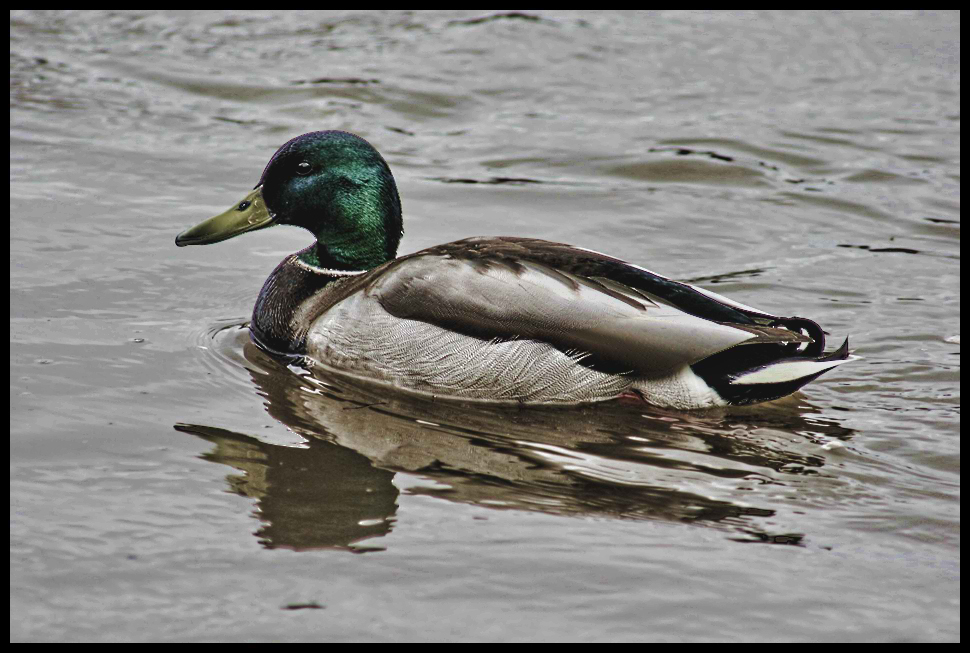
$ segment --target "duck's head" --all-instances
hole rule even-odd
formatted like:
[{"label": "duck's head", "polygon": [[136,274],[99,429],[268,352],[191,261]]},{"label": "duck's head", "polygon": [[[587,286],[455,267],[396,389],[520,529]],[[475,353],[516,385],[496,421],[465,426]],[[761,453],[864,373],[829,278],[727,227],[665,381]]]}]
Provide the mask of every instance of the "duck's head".
[{"label": "duck's head", "polygon": [[318,244],[301,255],[307,262],[318,267],[347,270],[363,270],[370,269],[394,258],[403,232],[400,200],[394,179],[386,162],[368,142],[350,133],[339,131],[319,131],[305,134],[289,141],[277,150],[266,166],[258,184],[243,200],[225,212],[179,234],[176,239],[177,246],[212,244],[249,232],[280,224],[300,226],[314,233]]}]

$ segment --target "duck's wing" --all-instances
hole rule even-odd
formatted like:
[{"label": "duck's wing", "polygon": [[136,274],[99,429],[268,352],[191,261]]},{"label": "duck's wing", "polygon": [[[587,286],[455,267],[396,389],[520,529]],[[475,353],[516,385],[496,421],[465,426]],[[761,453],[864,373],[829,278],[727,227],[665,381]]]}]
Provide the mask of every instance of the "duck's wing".
[{"label": "duck's wing", "polygon": [[708,292],[673,281],[605,255],[546,241],[506,238],[478,238],[436,247],[395,261],[372,280],[365,291],[389,313],[400,318],[418,320],[483,340],[531,339],[548,343],[565,352],[584,354],[583,363],[605,371],[632,373],[644,377],[661,377],[742,345],[754,355],[750,345],[768,345],[775,360],[786,352],[803,360],[808,349],[820,352],[825,338],[815,323],[797,318],[780,318],[735,303]]}]

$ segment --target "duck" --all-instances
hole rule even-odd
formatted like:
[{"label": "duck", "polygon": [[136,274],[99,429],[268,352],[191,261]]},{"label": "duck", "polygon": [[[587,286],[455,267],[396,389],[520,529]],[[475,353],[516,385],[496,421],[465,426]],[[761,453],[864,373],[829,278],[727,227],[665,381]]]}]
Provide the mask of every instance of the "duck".
[{"label": "duck", "polygon": [[309,132],[287,141],[272,155],[254,189],[228,210],[178,234],[176,246],[209,245],[276,225],[298,225],[315,235],[315,243],[285,258],[267,278],[256,300],[249,327],[252,340],[264,351],[319,369],[381,384],[391,390],[462,401],[519,404],[584,404],[631,397],[662,408],[689,410],[758,403],[786,397],[826,372],[852,359],[847,338],[835,351],[825,352],[825,331],[810,318],[777,316],[594,250],[526,237],[471,237],[398,257],[403,228],[401,200],[389,165],[365,139],[343,130]]}]

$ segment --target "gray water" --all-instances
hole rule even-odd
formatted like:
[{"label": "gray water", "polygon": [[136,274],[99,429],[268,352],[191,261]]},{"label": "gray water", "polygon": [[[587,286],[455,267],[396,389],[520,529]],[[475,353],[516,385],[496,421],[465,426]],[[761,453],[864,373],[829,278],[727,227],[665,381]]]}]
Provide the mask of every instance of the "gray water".
[{"label": "gray water", "polygon": [[[417,640],[955,641],[960,639],[960,15],[954,12],[864,13],[235,12],[11,13],[10,424],[10,616],[12,641]],[[176,233],[230,206],[252,187],[275,148],[293,136],[319,129],[346,129],[369,139],[388,159],[402,193],[406,232],[400,253],[472,235],[534,236],[600,250],[774,313],[811,317],[864,358],[833,371],[786,400],[733,411],[678,413],[627,401],[579,409],[495,409],[422,401],[289,368],[252,347],[245,326],[262,282],[281,258],[308,244],[308,233],[284,226],[208,247],[176,249]]]}]

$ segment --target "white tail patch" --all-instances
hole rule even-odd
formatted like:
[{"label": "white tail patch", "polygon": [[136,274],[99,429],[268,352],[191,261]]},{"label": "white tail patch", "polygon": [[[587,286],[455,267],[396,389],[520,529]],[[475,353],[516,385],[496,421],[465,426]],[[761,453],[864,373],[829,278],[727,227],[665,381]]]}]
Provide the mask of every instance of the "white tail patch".
[{"label": "white tail patch", "polygon": [[849,361],[858,359],[860,357],[851,355],[844,360],[828,361],[796,360],[779,362],[744,374],[731,381],[732,385],[767,384],[788,382],[824,372]]}]

